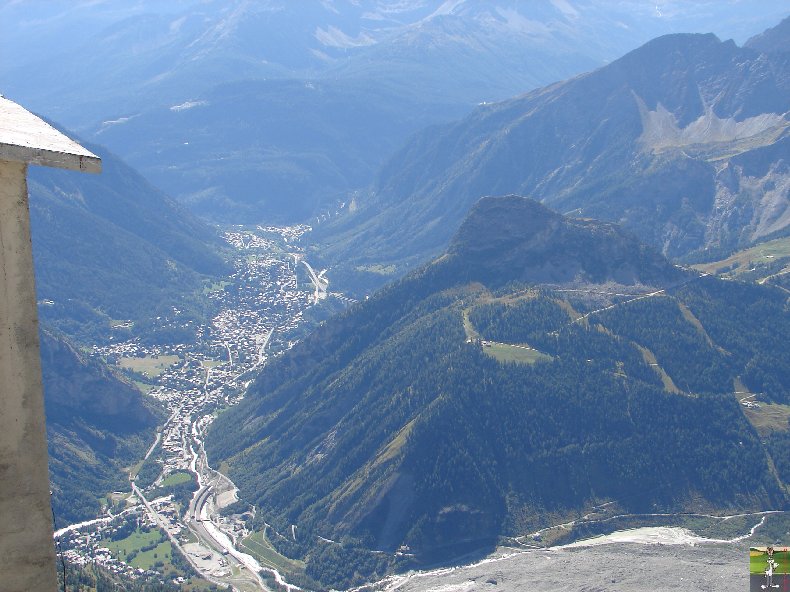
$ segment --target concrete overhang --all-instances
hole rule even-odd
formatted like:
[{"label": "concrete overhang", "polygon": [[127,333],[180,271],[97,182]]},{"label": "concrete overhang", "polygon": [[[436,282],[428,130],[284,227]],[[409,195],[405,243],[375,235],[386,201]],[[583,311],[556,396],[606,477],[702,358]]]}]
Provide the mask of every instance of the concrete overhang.
[{"label": "concrete overhang", "polygon": [[95,173],[101,172],[101,162],[100,158],[69,138],[35,115],[13,101],[0,96],[0,160],[13,161],[29,164]]}]

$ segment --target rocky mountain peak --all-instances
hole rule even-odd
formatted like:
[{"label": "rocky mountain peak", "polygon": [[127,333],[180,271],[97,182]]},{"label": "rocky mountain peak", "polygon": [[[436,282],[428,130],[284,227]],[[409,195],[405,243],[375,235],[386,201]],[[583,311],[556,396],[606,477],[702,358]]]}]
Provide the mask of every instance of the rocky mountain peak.
[{"label": "rocky mountain peak", "polygon": [[558,284],[613,281],[622,284],[661,284],[677,278],[681,273],[663,257],[614,224],[585,219],[569,218],[556,213],[534,200],[516,195],[498,197],[484,197],[476,203],[451,242],[447,258],[441,258],[439,262],[446,261],[463,277],[493,285],[516,281]]},{"label": "rocky mountain peak", "polygon": [[763,53],[775,53],[790,52],[790,17],[787,17],[774,27],[768,29],[762,33],[751,38],[745,43],[745,47],[747,47]]}]

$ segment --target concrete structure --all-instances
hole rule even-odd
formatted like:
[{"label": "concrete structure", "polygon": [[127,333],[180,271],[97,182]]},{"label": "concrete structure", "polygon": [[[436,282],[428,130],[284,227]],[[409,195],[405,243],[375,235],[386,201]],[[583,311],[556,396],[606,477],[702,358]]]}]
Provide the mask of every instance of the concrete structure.
[{"label": "concrete structure", "polygon": [[28,164],[32,164],[99,173],[102,164],[97,157],[12,101],[0,97],[0,588],[5,592],[55,592],[57,588],[42,385],[37,312],[31,244],[26,172]]}]

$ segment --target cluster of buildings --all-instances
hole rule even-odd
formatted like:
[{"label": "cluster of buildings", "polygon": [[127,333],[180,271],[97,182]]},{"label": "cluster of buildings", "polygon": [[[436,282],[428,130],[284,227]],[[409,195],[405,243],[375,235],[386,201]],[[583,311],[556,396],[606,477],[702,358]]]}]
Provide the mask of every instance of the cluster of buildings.
[{"label": "cluster of buildings", "polygon": [[106,541],[121,529],[122,521],[134,521],[143,526],[154,527],[153,523],[137,506],[129,509],[123,516],[109,522],[98,523],[94,525],[87,525],[82,528],[69,531],[59,537],[59,543],[63,550],[63,556],[69,565],[84,566],[89,564],[97,565],[114,574],[133,580],[141,578],[158,578],[162,576],[155,571],[136,568],[117,557],[106,545]]},{"label": "cluster of buildings", "polygon": [[[214,299],[219,311],[209,324],[197,328],[196,342],[149,345],[138,339],[130,339],[92,348],[94,355],[119,364],[126,358],[172,359],[173,363],[141,379],[153,385],[149,393],[164,404],[170,414],[148,453],[161,465],[162,474],[147,491],[161,485],[163,478],[176,471],[188,471],[198,476],[201,490],[211,489],[211,521],[234,542],[248,534],[241,516],[219,517],[216,511],[235,498],[235,486],[227,480],[222,484],[219,474],[208,466],[203,448],[203,437],[216,412],[239,401],[257,369],[276,351],[284,351],[294,343],[289,337],[304,323],[303,311],[314,303],[314,286],[307,282],[301,287],[296,273],[302,256],[296,243],[310,227],[301,225],[289,227],[258,227],[254,230],[234,229],[224,234],[225,240],[238,251],[234,272],[209,298]],[[217,576],[217,568],[224,571],[228,565],[219,565],[211,541],[194,542],[194,538],[187,538],[187,521],[206,518],[189,514],[188,509],[177,505],[170,495],[150,501],[148,511],[154,511],[159,523],[184,550],[193,566],[212,565],[211,575]],[[72,562],[94,561],[128,573],[134,569],[99,549],[75,543],[69,552]],[[162,325],[177,322],[181,311],[174,309],[171,314],[157,319]],[[206,554],[212,555],[211,561],[201,559]],[[104,525],[97,528],[105,531],[112,526]]]}]

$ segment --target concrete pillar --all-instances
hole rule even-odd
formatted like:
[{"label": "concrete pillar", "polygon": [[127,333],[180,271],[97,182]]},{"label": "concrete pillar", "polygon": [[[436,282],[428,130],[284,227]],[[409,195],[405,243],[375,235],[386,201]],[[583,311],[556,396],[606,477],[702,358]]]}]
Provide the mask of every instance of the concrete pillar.
[{"label": "concrete pillar", "polygon": [[57,588],[48,474],[48,463],[36,302],[31,243],[25,163],[0,160],[0,380],[0,537],[0,588],[5,592],[54,592]]},{"label": "concrete pillar", "polygon": [[0,592],[56,592],[57,585],[51,509],[38,325],[31,242],[26,174],[28,164],[97,173],[102,169],[99,158],[16,103],[0,95]]}]

